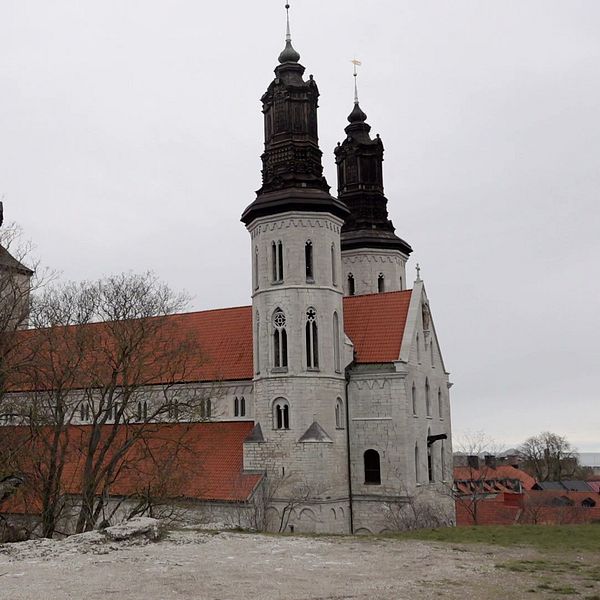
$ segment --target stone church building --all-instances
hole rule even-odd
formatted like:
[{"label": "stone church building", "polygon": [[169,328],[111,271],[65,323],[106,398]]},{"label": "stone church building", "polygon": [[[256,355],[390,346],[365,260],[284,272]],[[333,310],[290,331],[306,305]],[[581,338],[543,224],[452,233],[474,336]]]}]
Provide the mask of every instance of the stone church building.
[{"label": "stone church building", "polygon": [[[267,509],[271,529],[284,522],[287,531],[339,533],[375,533],[392,529],[390,511],[417,502],[428,505],[445,523],[454,524],[454,504],[447,490],[451,487],[452,460],[449,382],[423,281],[418,277],[410,289],[405,266],[413,249],[397,235],[389,218],[383,182],[383,143],[379,136],[372,137],[366,115],[356,100],[342,141],[335,150],[339,195],[333,196],[324,177],[317,128],[318,85],[311,75],[307,79],[289,34],[273,79],[262,98],[265,144],[262,159],[262,186],[240,218],[249,232],[252,270],[252,305],[243,307],[170,316],[181,330],[196,337],[203,350],[205,361],[178,383],[178,394],[219,388],[206,407],[205,418],[196,428],[207,453],[205,475],[211,483],[194,489],[190,478],[184,500],[197,511],[212,510],[222,518],[250,501],[263,487],[276,482]],[[83,428],[88,417],[82,408],[80,423]]]}]

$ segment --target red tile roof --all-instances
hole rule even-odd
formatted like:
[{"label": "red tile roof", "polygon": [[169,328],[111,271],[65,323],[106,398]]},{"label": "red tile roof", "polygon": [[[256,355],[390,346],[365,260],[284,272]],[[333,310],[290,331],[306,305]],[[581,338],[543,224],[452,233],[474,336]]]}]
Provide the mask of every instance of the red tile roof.
[{"label": "red tile roof", "polygon": [[[185,365],[176,372],[176,365],[170,373],[156,364],[161,360],[148,351],[148,366],[143,383],[163,383],[167,375],[174,382],[249,380],[253,375],[252,308],[248,306],[173,315],[165,318],[157,345],[166,356],[170,349],[189,344],[191,348],[186,356]],[[387,363],[396,361],[399,357],[412,290],[348,297],[344,298],[345,330],[355,346],[356,363]],[[81,380],[73,380],[69,385],[73,388],[90,385],[85,379],[96,381],[105,376],[110,378],[110,370],[103,374],[106,358],[110,353],[110,334],[104,335],[102,329],[108,331],[109,324],[93,324],[79,327],[60,327],[53,330],[28,330],[20,333],[24,341],[38,340],[48,336],[48,331],[59,340],[59,344],[74,348],[83,343],[77,335],[88,330],[94,337],[93,349],[73,374]],[[19,381],[15,374],[10,386],[13,391],[31,389],[30,376]],[[43,388],[42,376],[38,370],[36,388]],[[56,340],[47,344],[55,349]],[[65,357],[73,352],[64,352]],[[46,386],[52,387],[51,380]],[[25,342],[23,348],[29,347]]]},{"label": "red tile roof", "polygon": [[344,298],[344,312],[345,332],[354,344],[357,363],[388,363],[398,360],[408,313],[412,290],[350,297]]},{"label": "red tile roof", "polygon": [[[241,501],[249,498],[261,478],[259,474],[243,473],[243,442],[254,426],[253,422],[215,422],[211,423],[187,423],[120,426],[113,448],[120,448],[123,441],[135,435],[140,437],[127,452],[108,494],[114,496],[132,496],[149,487],[162,497],[211,501]],[[20,466],[26,482],[18,494],[4,502],[0,509],[4,512],[39,512],[40,500],[36,492],[36,476],[33,462],[38,455],[42,461],[47,460],[43,452],[44,445],[30,443]],[[81,480],[85,457],[83,450],[87,445],[92,428],[86,425],[69,427],[65,433],[69,440],[63,475],[63,493],[78,494],[81,489]],[[3,427],[4,442],[17,447],[16,439],[27,435],[27,427]],[[111,424],[102,427],[101,438],[106,439],[112,428]],[[115,454],[109,453],[106,462]]]},{"label": "red tile roof", "polygon": [[509,465],[500,465],[495,468],[485,466],[480,469],[473,469],[469,467],[454,467],[454,478],[455,482],[466,481],[479,481],[483,480],[493,482],[504,480],[516,479],[520,480],[525,490],[530,490],[536,482],[534,478],[524,471],[513,467]]}]

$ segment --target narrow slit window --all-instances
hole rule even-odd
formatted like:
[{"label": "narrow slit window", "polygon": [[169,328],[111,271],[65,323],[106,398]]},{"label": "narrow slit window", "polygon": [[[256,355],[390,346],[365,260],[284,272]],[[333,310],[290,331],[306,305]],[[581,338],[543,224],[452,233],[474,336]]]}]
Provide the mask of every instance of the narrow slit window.
[{"label": "narrow slit window", "polygon": [[426,410],[426,414],[429,418],[432,415],[431,408],[430,387],[428,379],[426,379],[425,388]]},{"label": "narrow slit window", "polygon": [[335,246],[333,243],[331,246],[331,262],[332,278],[332,282],[333,286],[337,286],[337,273],[335,255]]},{"label": "narrow slit window", "polygon": [[318,329],[316,317],[316,311],[312,308],[308,308],[306,315],[306,343],[307,365],[307,369],[316,369],[319,367],[318,352]]},{"label": "narrow slit window", "polygon": [[334,367],[337,372],[341,372],[340,349],[340,339],[339,318],[337,312],[334,312],[333,319],[333,339],[334,361]]},{"label": "narrow slit window", "polygon": [[411,395],[412,397],[412,407],[413,415],[417,415],[417,397],[416,386],[414,382],[413,382]]},{"label": "narrow slit window", "polygon": [[283,245],[281,241],[278,241],[277,245],[278,253],[278,281],[283,283],[284,277],[283,254]]},{"label": "narrow slit window", "polygon": [[349,273],[348,278],[348,295],[350,296],[354,296],[355,294],[355,283],[354,278],[352,273]]},{"label": "narrow slit window", "polygon": [[385,280],[384,276],[381,272],[378,277],[378,293],[382,293],[385,292]]},{"label": "narrow slit window", "polygon": [[314,282],[313,256],[313,247],[312,243],[309,239],[305,245],[305,260],[306,278],[307,282]]}]

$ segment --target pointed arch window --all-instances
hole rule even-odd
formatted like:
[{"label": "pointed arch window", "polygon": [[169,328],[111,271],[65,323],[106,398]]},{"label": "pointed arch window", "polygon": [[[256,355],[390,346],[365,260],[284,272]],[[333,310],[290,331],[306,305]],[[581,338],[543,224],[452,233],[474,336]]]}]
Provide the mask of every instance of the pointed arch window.
[{"label": "pointed arch window", "polygon": [[380,273],[378,277],[378,293],[382,293],[385,292],[385,278],[383,274],[384,273]]},{"label": "pointed arch window", "polygon": [[399,281],[399,290],[402,291],[403,291],[404,288],[403,283],[403,278],[404,277],[400,276]]},{"label": "pointed arch window", "polygon": [[426,414],[428,417],[432,417],[430,390],[430,385],[428,379],[426,377],[425,388],[426,410]]},{"label": "pointed arch window", "polygon": [[416,344],[417,362],[420,363],[421,361],[421,354],[420,341],[420,337],[418,333],[416,335]]},{"label": "pointed arch window", "polygon": [[142,421],[142,404],[143,403],[139,402],[137,404],[137,419],[138,421]]},{"label": "pointed arch window", "polygon": [[246,416],[246,404],[245,397],[235,397],[234,402],[234,417],[242,417]]},{"label": "pointed arch window", "polygon": [[354,296],[355,294],[355,282],[354,277],[352,273],[348,273],[348,295],[350,296]]},{"label": "pointed arch window", "polygon": [[413,381],[411,395],[412,401],[412,405],[413,415],[417,415],[417,395],[416,386],[414,382]]},{"label": "pointed arch window", "polygon": [[314,308],[309,308],[306,313],[306,324],[305,328],[306,332],[306,351],[307,369],[318,369],[319,365],[318,350],[318,337],[317,314]]},{"label": "pointed arch window", "polygon": [[288,430],[290,427],[290,409],[288,401],[283,398],[278,398],[273,405],[273,428],[279,430]]},{"label": "pointed arch window", "polygon": [[380,457],[379,453],[373,449],[367,449],[363,455],[364,461],[365,484],[376,485],[381,484]]},{"label": "pointed arch window", "polygon": [[440,419],[444,419],[443,410],[443,401],[442,396],[441,389],[438,389],[438,394],[437,392],[438,400],[438,414]]},{"label": "pointed arch window", "polygon": [[305,244],[305,258],[306,282],[314,282],[313,254],[313,247],[312,243],[309,239]]},{"label": "pointed arch window", "polygon": [[335,406],[335,417],[336,429],[345,429],[344,411],[344,407],[343,402],[341,398],[337,398]]},{"label": "pointed arch window", "polygon": [[340,337],[339,318],[337,312],[334,312],[333,317],[333,339],[334,361],[334,367],[336,372],[341,372],[340,347]]},{"label": "pointed arch window", "polygon": [[143,403],[142,410],[142,418],[145,422],[148,418],[148,405],[147,401],[144,401]]},{"label": "pointed arch window", "polygon": [[433,339],[431,339],[430,346],[430,356],[431,364],[432,368],[435,368],[434,345]]},{"label": "pointed arch window", "polygon": [[255,290],[259,289],[259,251],[258,247],[255,247],[254,262],[254,288]]},{"label": "pointed arch window", "polygon": [[337,271],[336,267],[335,250],[335,246],[333,243],[331,246],[331,264],[332,278],[332,282],[333,286],[337,286]]},{"label": "pointed arch window", "polygon": [[274,330],[273,335],[274,361],[274,368],[279,369],[287,369],[288,364],[287,349],[287,342],[286,319],[285,315],[281,309],[277,309],[274,314],[272,321]]},{"label": "pointed arch window", "polygon": [[274,240],[272,243],[272,273],[273,283],[282,283],[284,278],[283,257],[283,245],[280,240],[276,242]]}]

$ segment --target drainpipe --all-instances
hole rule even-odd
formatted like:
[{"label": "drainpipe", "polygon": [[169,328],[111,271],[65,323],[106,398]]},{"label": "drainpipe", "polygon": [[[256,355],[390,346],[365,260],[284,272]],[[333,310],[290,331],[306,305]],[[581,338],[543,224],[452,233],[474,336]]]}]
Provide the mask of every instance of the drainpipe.
[{"label": "drainpipe", "polygon": [[348,393],[350,378],[349,368],[346,368],[345,373],[345,384],[346,426],[347,457],[348,486],[349,504],[350,533],[354,535],[353,497],[352,486],[352,475],[350,449],[350,427],[349,404],[349,395]]}]

